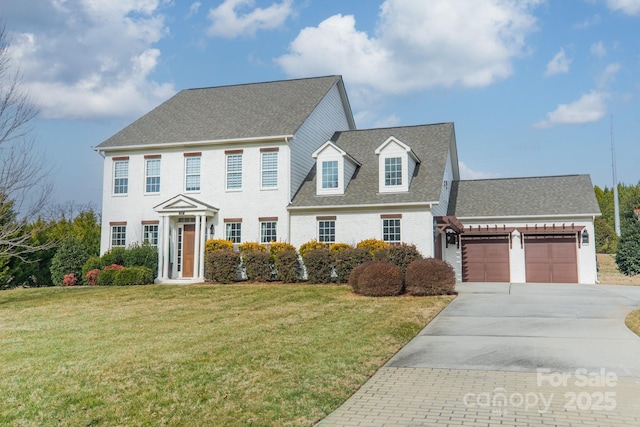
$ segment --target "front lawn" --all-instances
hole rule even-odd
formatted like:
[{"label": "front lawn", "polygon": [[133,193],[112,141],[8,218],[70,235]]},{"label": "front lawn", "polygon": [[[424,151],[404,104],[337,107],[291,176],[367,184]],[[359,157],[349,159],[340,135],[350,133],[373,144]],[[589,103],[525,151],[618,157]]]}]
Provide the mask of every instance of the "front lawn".
[{"label": "front lawn", "polygon": [[345,286],[281,285],[163,286],[23,289],[0,291],[0,425],[39,426],[184,425],[195,426],[226,425],[311,425],[335,409],[440,311],[453,297],[421,297],[367,298],[354,295]]}]

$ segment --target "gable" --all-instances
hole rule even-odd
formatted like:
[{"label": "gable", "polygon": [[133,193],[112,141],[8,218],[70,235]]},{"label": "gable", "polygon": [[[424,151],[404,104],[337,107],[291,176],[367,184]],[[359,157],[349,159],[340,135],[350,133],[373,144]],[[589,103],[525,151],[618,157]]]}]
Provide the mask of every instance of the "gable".
[{"label": "gable", "polygon": [[218,209],[191,197],[179,194],[161,203],[153,208],[157,213],[169,213],[182,212],[186,213],[203,212],[214,213],[218,211]]}]

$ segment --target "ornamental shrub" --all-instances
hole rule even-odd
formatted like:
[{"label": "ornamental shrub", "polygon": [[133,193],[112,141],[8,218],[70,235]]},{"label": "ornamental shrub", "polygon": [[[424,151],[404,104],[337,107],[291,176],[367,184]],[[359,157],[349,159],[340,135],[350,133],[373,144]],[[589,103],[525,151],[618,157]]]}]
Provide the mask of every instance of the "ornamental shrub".
[{"label": "ornamental shrub", "polygon": [[106,266],[115,264],[123,266],[125,265],[125,255],[126,249],[123,247],[113,247],[102,256],[102,264]]},{"label": "ornamental shrub", "polygon": [[272,242],[274,243],[270,243],[269,247],[270,253],[272,257],[272,262],[275,262],[275,258],[276,254],[282,251],[288,250],[292,250],[295,251],[296,249],[294,246],[289,243],[283,242]]},{"label": "ornamental shrub", "polygon": [[401,294],[403,290],[403,280],[401,268],[389,261],[373,261],[365,264],[357,268],[362,268],[357,277],[356,292],[362,295],[369,296],[393,296]]},{"label": "ornamental shrub", "polygon": [[[86,279],[87,273],[97,269],[98,271],[105,265],[101,257],[97,256],[90,256],[87,260],[82,267],[82,277]],[[95,285],[95,283],[92,284]]]},{"label": "ornamental shrub", "polygon": [[308,252],[303,256],[303,260],[307,273],[309,283],[324,284],[331,282],[333,269],[333,256],[326,246],[321,249],[314,249]]},{"label": "ornamental shrub", "polygon": [[158,248],[148,244],[139,245],[135,243],[124,250],[124,267],[133,267],[142,266],[146,267],[153,272],[153,280],[157,276],[158,262]]},{"label": "ornamental shrub", "polygon": [[415,296],[442,295],[452,294],[456,282],[454,270],[451,265],[442,260],[431,258],[426,258],[413,261],[408,267],[405,276],[405,282],[406,292]]},{"label": "ornamental shrub", "polygon": [[205,253],[214,251],[223,250],[233,251],[233,244],[231,241],[223,239],[210,239],[205,242]]},{"label": "ornamental shrub", "polygon": [[333,243],[329,245],[329,249],[332,254],[336,254],[345,250],[354,248],[353,247],[353,246],[346,243]]},{"label": "ornamental shrub", "polygon": [[245,269],[248,280],[254,282],[265,282],[271,279],[271,263],[270,261],[271,257],[270,253],[265,251],[250,251],[242,254],[242,263]]},{"label": "ornamental shrub", "polygon": [[205,277],[210,280],[220,283],[226,284],[234,282],[237,277],[237,272],[240,262],[240,254],[236,252],[227,250],[215,250],[205,254]]},{"label": "ornamental shrub", "polygon": [[[369,260],[353,268],[349,276],[348,281],[349,286],[352,288],[353,292],[358,293],[358,280],[360,275],[368,266],[375,261]],[[364,249],[360,249],[356,248],[357,250],[361,250],[365,252],[369,256],[369,252],[365,251]]]},{"label": "ornamental shrub", "polygon": [[363,240],[356,245],[356,247],[367,250],[370,254],[373,259],[376,252],[382,249],[386,249],[390,246],[388,243],[378,239],[370,238],[372,239],[367,239]]},{"label": "ornamental shrub", "polygon": [[84,283],[87,285],[93,286],[97,286],[98,285],[97,281],[97,277],[99,274],[101,270],[97,268],[96,268],[87,272],[84,276]]},{"label": "ornamental shrub", "polygon": [[348,283],[350,275],[353,269],[367,261],[371,261],[371,256],[367,250],[360,248],[355,248],[351,247],[340,251],[334,254],[334,267],[337,278],[337,283]]},{"label": "ornamental shrub", "polygon": [[392,262],[396,265],[400,267],[403,274],[406,273],[408,265],[412,262],[423,258],[419,251],[416,249],[415,245],[410,245],[404,243],[397,245],[393,245],[377,254],[379,256],[383,254],[387,260]]},{"label": "ornamental shrub", "polygon": [[238,247],[239,252],[243,255],[246,253],[251,252],[266,252],[267,250],[266,246],[256,242],[247,242],[240,244]]},{"label": "ornamental shrub", "polygon": [[287,249],[275,253],[275,268],[277,273],[277,277],[285,283],[294,283],[300,281],[301,271],[301,267],[298,255],[295,250]]},{"label": "ornamental shrub", "polygon": [[74,237],[69,237],[60,245],[52,259],[51,266],[51,278],[54,285],[63,285],[64,276],[71,273],[77,278],[82,278],[82,267],[89,257],[82,243]]},{"label": "ornamental shrub", "polygon": [[627,220],[624,226],[622,234],[617,246],[617,250],[615,260],[619,270],[622,273],[629,276],[640,274],[640,221],[634,220],[636,218]]},{"label": "ornamental shrub", "polygon": [[300,256],[304,259],[305,255],[312,250],[317,249],[324,249],[328,248],[326,243],[319,242],[316,240],[312,240],[310,241],[305,243],[300,246],[299,251]]},{"label": "ornamental shrub", "polygon": [[115,271],[114,281],[114,285],[124,286],[129,285],[141,285],[153,283],[154,278],[153,272],[150,268],[143,266],[134,266],[132,267],[126,267]]},{"label": "ornamental shrub", "polygon": [[63,286],[75,286],[78,282],[76,277],[75,277],[74,273],[70,273],[64,275],[62,283]]},{"label": "ornamental shrub", "polygon": [[112,265],[105,266],[98,274],[96,278],[96,284],[100,286],[110,286],[114,285],[115,280],[115,276],[118,271],[124,268],[122,265],[116,264],[110,264]]}]

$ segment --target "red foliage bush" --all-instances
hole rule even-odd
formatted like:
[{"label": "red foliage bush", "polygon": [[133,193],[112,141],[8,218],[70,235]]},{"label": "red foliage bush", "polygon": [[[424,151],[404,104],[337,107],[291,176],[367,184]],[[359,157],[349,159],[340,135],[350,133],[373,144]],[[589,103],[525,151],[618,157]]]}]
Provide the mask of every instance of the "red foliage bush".
[{"label": "red foliage bush", "polygon": [[444,261],[432,258],[427,258],[412,262],[408,267],[405,276],[406,292],[414,296],[445,295],[453,293],[456,281],[455,277],[455,273],[451,265]]},{"label": "red foliage bush", "polygon": [[97,277],[101,270],[96,268],[91,270],[86,273],[85,278],[85,283],[91,286],[96,286],[98,285],[97,281]]},{"label": "red foliage bush", "polygon": [[401,268],[389,261],[374,261],[365,263],[353,270],[352,274],[355,272],[357,276],[356,280],[356,286],[354,290],[356,293],[367,296],[393,296],[401,294],[403,290],[403,280]]},{"label": "red foliage bush", "polygon": [[63,286],[75,286],[77,283],[77,278],[76,278],[74,273],[69,273],[71,274],[65,274],[62,282]]}]

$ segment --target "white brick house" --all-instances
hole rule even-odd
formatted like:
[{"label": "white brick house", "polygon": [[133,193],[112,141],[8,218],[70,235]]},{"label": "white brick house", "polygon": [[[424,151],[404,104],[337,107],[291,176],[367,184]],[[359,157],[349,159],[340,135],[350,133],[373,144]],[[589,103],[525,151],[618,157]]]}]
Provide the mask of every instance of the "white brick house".
[{"label": "white brick house", "polygon": [[[415,244],[424,256],[442,257],[455,266],[460,281],[561,281],[594,283],[596,279],[593,219],[599,212],[588,176],[553,177],[509,180],[460,181],[453,123],[364,130],[356,129],[341,76],[324,77],[189,90],[182,91],[95,148],[104,158],[103,215],[101,250],[143,242],[159,246],[159,281],[197,282],[204,278],[204,242],[210,238],[225,238],[237,243],[287,241],[297,246],[309,240],[354,243],[367,238]],[[562,261],[554,262],[558,248],[565,250]]]}]

